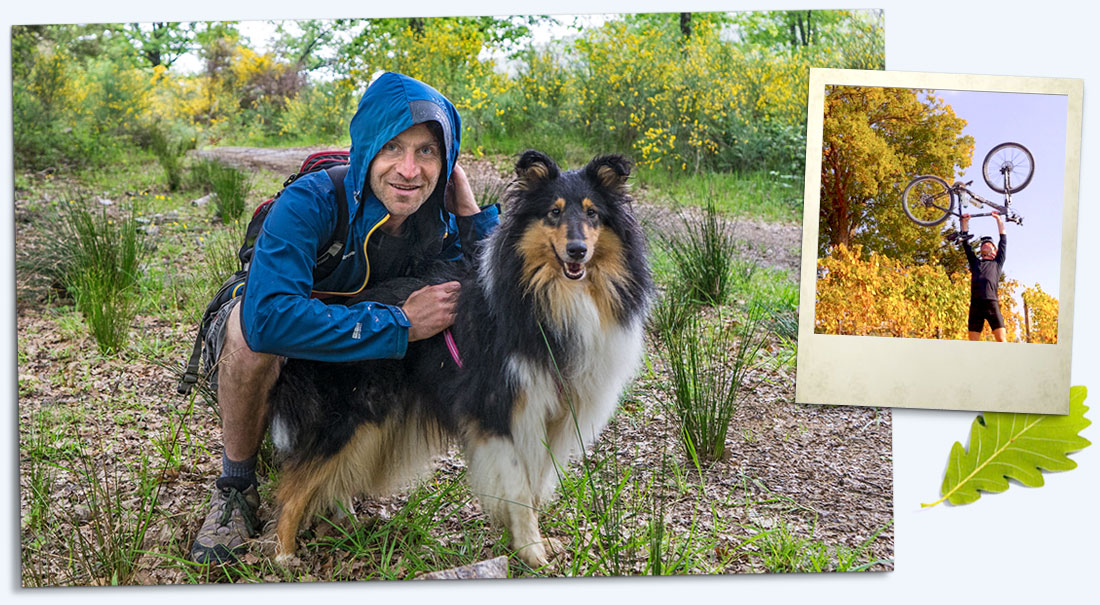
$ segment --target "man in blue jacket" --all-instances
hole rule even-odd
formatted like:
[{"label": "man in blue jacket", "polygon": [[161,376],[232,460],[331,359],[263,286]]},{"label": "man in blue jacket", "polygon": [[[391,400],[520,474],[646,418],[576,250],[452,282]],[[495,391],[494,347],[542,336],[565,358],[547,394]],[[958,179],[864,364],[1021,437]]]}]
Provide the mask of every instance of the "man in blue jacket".
[{"label": "man in blue jacket", "polygon": [[267,395],[287,357],[336,362],[403,357],[409,342],[433,336],[452,324],[460,285],[455,281],[415,291],[401,308],[367,301],[348,306],[326,304],[321,298],[354,296],[371,283],[416,272],[421,263],[461,258],[462,249],[485,237],[500,221],[495,207],[479,209],[463,169],[457,166],[461,124],[456,108],[436,90],[405,75],[385,73],[368,87],[350,124],[350,162],[344,182],[349,217],[348,234],[340,264],[328,275],[314,284],[313,273],[321,248],[337,227],[337,191],[325,171],[304,175],[283,191],[267,216],[250,265],[244,293],[221,308],[210,329],[207,343],[217,361],[216,385],[223,424],[223,470],[212,499],[212,507],[192,547],[191,558],[199,562],[232,561],[248,539],[259,533],[256,455],[267,427]]}]

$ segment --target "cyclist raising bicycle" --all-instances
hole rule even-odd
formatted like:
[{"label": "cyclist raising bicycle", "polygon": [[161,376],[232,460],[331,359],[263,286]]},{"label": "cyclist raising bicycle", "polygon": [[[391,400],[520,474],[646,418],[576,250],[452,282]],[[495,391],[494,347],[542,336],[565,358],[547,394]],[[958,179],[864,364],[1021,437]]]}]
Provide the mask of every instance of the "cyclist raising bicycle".
[{"label": "cyclist raising bicycle", "polygon": [[1002,315],[999,307],[998,286],[1005,259],[1006,233],[1004,222],[999,212],[995,210],[991,213],[998,223],[999,241],[995,246],[991,237],[983,237],[979,249],[980,259],[968,243],[969,237],[968,231],[970,214],[961,214],[961,236],[958,240],[966,255],[971,275],[971,296],[968,323],[968,336],[971,341],[980,340],[984,324],[988,321],[996,342],[1006,342],[1006,332]]}]

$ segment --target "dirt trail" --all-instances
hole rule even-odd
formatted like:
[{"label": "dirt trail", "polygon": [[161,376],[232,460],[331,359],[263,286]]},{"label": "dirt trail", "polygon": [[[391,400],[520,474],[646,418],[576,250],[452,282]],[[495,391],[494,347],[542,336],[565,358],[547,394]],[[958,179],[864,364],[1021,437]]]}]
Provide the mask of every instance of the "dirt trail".
[{"label": "dirt trail", "polygon": [[[793,279],[798,280],[801,237],[801,225],[794,223],[777,223],[744,218],[732,221],[733,236],[741,242],[741,256],[756,260],[763,265],[787,270]],[[294,147],[277,149],[244,147],[219,147],[189,152],[195,156],[217,159],[242,169],[264,169],[288,176],[298,170],[303,159],[310,154],[331,147]],[[507,183],[509,158],[478,159],[463,155],[459,162],[465,168],[476,191],[491,190],[499,191]],[[647,200],[646,191],[635,192],[637,216],[643,224],[656,229],[674,229],[676,224],[683,220],[679,213],[663,205]],[[683,214],[689,219],[698,211],[686,209]]]}]

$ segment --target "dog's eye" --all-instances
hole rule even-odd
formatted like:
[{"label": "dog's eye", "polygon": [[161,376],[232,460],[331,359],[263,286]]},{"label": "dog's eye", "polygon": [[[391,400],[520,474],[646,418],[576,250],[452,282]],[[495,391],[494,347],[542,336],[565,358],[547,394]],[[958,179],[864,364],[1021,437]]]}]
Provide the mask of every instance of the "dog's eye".
[{"label": "dog's eye", "polygon": [[556,207],[552,209],[549,211],[548,216],[552,218],[556,218],[560,216],[562,212],[561,208]]},{"label": "dog's eye", "polygon": [[592,208],[589,208],[586,213],[589,218],[596,218],[598,214],[596,210]]}]

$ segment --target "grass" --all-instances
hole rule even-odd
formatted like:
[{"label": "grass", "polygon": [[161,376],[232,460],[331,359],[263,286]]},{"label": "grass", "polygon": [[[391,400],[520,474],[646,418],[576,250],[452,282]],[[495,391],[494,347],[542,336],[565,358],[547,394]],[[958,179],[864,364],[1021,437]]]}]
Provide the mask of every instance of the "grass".
[{"label": "grass", "polygon": [[775,573],[788,573],[853,572],[864,571],[881,561],[871,559],[870,546],[886,527],[881,528],[857,548],[852,548],[842,544],[834,546],[813,539],[813,531],[811,527],[811,537],[798,536],[787,522],[780,521],[775,528],[761,532],[759,540],[755,541],[759,563],[765,571]]},{"label": "grass", "polygon": [[[54,461],[44,458],[31,459],[27,475],[29,508],[33,513],[24,525],[25,544],[22,554],[24,586],[44,586],[73,583],[96,585],[120,585],[130,583],[138,560],[144,553],[145,537],[150,527],[161,515],[156,509],[160,481],[149,466],[149,458],[142,456],[133,468],[93,454],[81,442],[75,452]],[[73,478],[64,494],[53,493],[50,482],[61,472]],[[39,447],[48,447],[42,441],[48,433],[40,426],[28,436]]]},{"label": "grass", "polygon": [[662,249],[667,252],[675,269],[675,286],[684,288],[695,304],[717,306],[725,304],[734,287],[735,271],[740,270],[741,264],[734,258],[735,243],[733,230],[725,220],[718,217],[718,213],[712,201],[707,201],[702,218],[698,221],[682,217],[683,232],[659,231],[658,238]]},{"label": "grass", "polygon": [[174,139],[170,135],[159,129],[152,129],[150,133],[150,147],[157,159],[165,174],[165,183],[170,191],[176,191],[182,184],[184,172],[184,165],[183,156],[189,145],[183,141]]},{"label": "grass", "polygon": [[668,332],[664,335],[667,363],[670,370],[670,382],[667,387],[672,409],[680,421],[683,443],[689,455],[702,461],[720,460],[725,452],[726,437],[749,373],[753,370],[765,341],[765,311],[757,304],[752,304],[746,316],[735,322],[719,316],[717,327],[697,315],[689,318],[681,329]]},{"label": "grass", "polygon": [[252,182],[244,172],[228,165],[215,162],[209,168],[210,185],[214,193],[215,213],[225,224],[230,224],[241,219],[245,211],[252,188]]},{"label": "grass", "polygon": [[581,138],[556,128],[548,127],[533,129],[518,133],[480,133],[473,131],[464,135],[463,147],[477,156],[481,153],[500,153],[506,156],[515,156],[529,149],[536,149],[549,156],[564,170],[580,167],[601,153],[612,153],[612,150],[593,150],[588,142]]},{"label": "grass", "polygon": [[803,187],[801,177],[768,172],[744,174],[718,173],[705,173],[685,178],[685,174],[659,169],[638,169],[636,186],[646,191],[646,200],[669,203],[673,201],[691,206],[704,207],[711,202],[720,214],[776,222],[795,222],[801,220]]},{"label": "grass", "polygon": [[73,298],[103,354],[116,353],[124,347],[130,323],[134,316],[138,281],[140,277],[140,263],[144,255],[144,243],[132,210],[125,216],[116,220],[104,209],[97,211],[86,209],[83,204],[71,204],[62,214],[61,236],[55,253],[59,256],[56,267],[62,283]]}]

